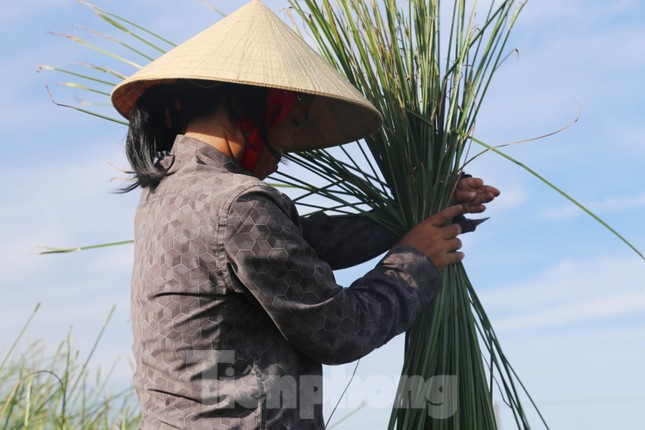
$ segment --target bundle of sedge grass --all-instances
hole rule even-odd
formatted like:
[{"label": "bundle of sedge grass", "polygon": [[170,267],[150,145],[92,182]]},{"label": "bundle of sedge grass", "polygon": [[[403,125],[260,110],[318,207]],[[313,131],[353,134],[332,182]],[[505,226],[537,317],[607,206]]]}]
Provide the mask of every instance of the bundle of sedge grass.
[{"label": "bundle of sedge grass", "polygon": [[[383,114],[385,122],[381,130],[353,148],[309,151],[291,157],[292,162],[317,175],[319,182],[316,186],[288,174],[277,174],[280,181],[309,191],[297,199],[299,204],[345,212],[361,212],[400,235],[424,219],[450,205],[467,156],[477,113],[494,74],[505,57],[506,40],[523,5],[512,1],[491,2],[483,22],[475,22],[479,5],[460,0],[445,3],[452,10],[443,12],[441,0],[377,1],[339,0],[335,1],[291,0],[292,7],[301,18],[322,55],[344,74]],[[443,289],[406,335],[404,366],[389,425],[389,429],[495,429],[496,423],[493,402],[494,391],[499,389],[503,400],[513,412],[519,429],[531,427],[519,397],[525,393],[503,353],[489,321],[463,266],[460,262],[443,269]],[[314,197],[326,197],[335,204],[307,203]],[[448,24],[442,22],[448,16]]]}]

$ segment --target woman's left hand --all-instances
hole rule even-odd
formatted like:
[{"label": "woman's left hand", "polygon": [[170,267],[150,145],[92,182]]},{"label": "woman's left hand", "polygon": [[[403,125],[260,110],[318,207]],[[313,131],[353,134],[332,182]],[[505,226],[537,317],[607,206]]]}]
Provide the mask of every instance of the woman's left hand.
[{"label": "woman's left hand", "polygon": [[463,205],[464,209],[464,213],[480,213],[486,210],[484,203],[489,203],[501,194],[497,188],[489,185],[485,185],[482,179],[473,177],[460,178],[455,194],[455,202]]}]

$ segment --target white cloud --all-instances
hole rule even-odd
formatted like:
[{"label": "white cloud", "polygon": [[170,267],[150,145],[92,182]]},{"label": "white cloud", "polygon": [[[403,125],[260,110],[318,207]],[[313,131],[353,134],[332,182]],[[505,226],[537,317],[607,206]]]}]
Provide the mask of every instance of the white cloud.
[{"label": "white cloud", "polygon": [[535,312],[513,317],[503,318],[496,323],[496,329],[501,332],[506,331],[520,331],[530,329],[559,326],[588,322],[601,319],[627,315],[641,311],[645,311],[645,291],[635,291],[614,296],[597,298],[590,300],[580,299],[581,302],[559,305]]},{"label": "white cloud", "polygon": [[638,258],[632,258],[621,260],[606,257],[590,261],[564,261],[552,267],[532,280],[527,280],[481,293],[481,297],[490,315],[494,315],[494,325],[499,332],[518,331],[541,328],[570,326],[575,324],[600,320],[615,320],[632,315],[637,315],[645,309],[645,285],[642,280],[645,269],[644,262]]},{"label": "white cloud", "polygon": [[[613,196],[600,200],[591,202],[585,205],[590,211],[598,215],[603,214],[613,214],[642,209],[645,207],[645,192],[641,192],[640,194],[619,196]],[[581,216],[588,216],[582,210],[570,203],[555,207],[541,209],[536,215],[537,221],[558,221],[570,219]]]}]

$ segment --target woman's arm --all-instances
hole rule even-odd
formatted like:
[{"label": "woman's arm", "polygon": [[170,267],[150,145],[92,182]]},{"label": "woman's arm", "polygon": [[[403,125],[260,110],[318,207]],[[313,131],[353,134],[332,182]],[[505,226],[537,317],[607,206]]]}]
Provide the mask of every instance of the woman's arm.
[{"label": "woman's arm", "polygon": [[343,269],[357,265],[383,254],[400,238],[364,215],[353,215],[329,216],[320,212],[310,216],[300,218],[304,238],[315,251],[319,258],[329,264],[333,270]]},{"label": "woman's arm", "polygon": [[[320,259],[302,236],[297,215],[291,206],[276,193],[258,187],[247,191],[232,202],[225,225],[225,235],[221,238],[224,248],[225,272],[235,290],[245,294],[262,309],[281,333],[295,348],[325,364],[349,362],[363,356],[409,328],[422,309],[433,299],[441,285],[440,272],[429,256],[403,241],[392,249],[375,267],[345,289],[337,284],[330,266]],[[453,237],[457,232],[454,227],[440,227],[445,218],[433,220],[436,227],[424,226],[423,233],[442,256],[458,248],[454,240],[444,241],[444,237]],[[427,244],[419,243],[423,249]]]}]

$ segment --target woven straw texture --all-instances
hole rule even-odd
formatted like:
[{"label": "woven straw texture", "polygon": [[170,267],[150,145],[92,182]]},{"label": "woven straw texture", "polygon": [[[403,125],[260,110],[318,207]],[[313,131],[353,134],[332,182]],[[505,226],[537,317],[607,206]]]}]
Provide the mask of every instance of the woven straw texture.
[{"label": "woven straw texture", "polygon": [[284,89],[316,95],[310,108],[309,119],[294,137],[292,151],[332,146],[357,140],[375,131],[382,123],[381,114],[354,87],[275,14],[258,0],[254,0],[162,56],[117,85],[112,94],[112,102],[121,115],[128,118],[130,110],[144,91],[150,86],[179,79],[200,79]]}]

